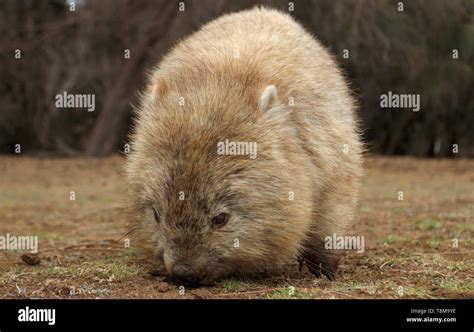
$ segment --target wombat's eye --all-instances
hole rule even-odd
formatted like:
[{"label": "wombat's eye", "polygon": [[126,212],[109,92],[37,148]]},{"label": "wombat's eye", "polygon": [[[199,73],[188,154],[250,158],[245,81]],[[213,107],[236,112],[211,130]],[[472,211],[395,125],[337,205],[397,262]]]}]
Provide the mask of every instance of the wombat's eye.
[{"label": "wombat's eye", "polygon": [[160,219],[159,218],[159,213],[156,207],[153,207],[153,209],[154,217],[157,223],[159,223]]},{"label": "wombat's eye", "polygon": [[228,221],[230,217],[230,215],[226,213],[220,213],[219,215],[215,216],[212,220],[212,226],[215,228],[219,228],[225,225]]}]

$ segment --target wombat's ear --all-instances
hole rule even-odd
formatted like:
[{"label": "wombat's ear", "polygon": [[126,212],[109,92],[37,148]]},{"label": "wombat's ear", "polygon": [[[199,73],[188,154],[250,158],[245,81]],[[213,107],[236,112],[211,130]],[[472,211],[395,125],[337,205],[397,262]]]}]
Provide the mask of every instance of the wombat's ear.
[{"label": "wombat's ear", "polygon": [[164,81],[160,80],[159,81],[155,83],[152,87],[151,93],[151,97],[152,101],[154,101],[159,100],[159,99],[164,97],[168,90],[168,86]]},{"label": "wombat's ear", "polygon": [[274,106],[278,99],[277,94],[277,90],[275,86],[273,85],[268,85],[270,86],[266,86],[259,98],[259,109],[263,112],[265,112],[269,110]]}]

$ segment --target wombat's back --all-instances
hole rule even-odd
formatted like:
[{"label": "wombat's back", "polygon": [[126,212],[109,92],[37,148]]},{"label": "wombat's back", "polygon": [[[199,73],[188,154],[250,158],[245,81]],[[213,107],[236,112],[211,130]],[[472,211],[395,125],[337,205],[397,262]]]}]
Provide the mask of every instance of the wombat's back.
[{"label": "wombat's back", "polygon": [[[273,9],[255,8],[254,9],[225,15],[213,21],[177,45],[163,60],[154,72],[149,88],[151,92],[156,81],[160,78],[168,82],[168,86],[177,86],[202,84],[207,79],[213,80],[219,75],[248,84],[250,90],[255,86],[260,89],[271,83],[277,87],[279,100],[293,112],[294,125],[298,127],[304,140],[318,144],[318,150],[310,152],[320,157],[329,157],[330,165],[327,169],[332,169],[340,164],[336,161],[341,158],[358,158],[361,149],[354,112],[355,105],[342,74],[329,53],[323,46],[288,15]],[[340,151],[351,151],[341,156]]]}]

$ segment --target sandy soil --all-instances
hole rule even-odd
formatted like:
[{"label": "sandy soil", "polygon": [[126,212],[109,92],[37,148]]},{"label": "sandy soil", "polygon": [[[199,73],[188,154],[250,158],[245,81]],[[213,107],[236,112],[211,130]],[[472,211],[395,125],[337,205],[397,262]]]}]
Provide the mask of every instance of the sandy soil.
[{"label": "sandy soil", "polygon": [[[306,270],[299,272],[296,264],[287,267],[281,275],[256,279],[225,279],[210,287],[182,288],[150,273],[145,258],[137,248],[125,248],[123,237],[127,230],[123,207],[126,202],[125,193],[126,183],[121,169],[123,158],[116,156],[104,159],[41,159],[21,157],[0,157],[0,235],[38,235],[40,264],[31,266],[20,259],[24,251],[0,250],[0,298],[474,298],[474,251],[473,246],[474,160],[437,160],[376,157],[366,161],[367,173],[356,220],[353,226],[353,233],[363,235],[365,240],[365,253],[347,252],[340,267],[337,282],[316,278]],[[397,200],[399,191],[403,191],[404,200]],[[70,200],[71,191],[75,192],[75,200]]]}]

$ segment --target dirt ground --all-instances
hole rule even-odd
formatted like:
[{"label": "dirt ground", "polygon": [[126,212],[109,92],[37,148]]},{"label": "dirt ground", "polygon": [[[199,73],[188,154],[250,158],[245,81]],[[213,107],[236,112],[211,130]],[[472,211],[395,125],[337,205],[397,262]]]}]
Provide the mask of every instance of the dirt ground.
[{"label": "dirt ground", "polygon": [[[374,157],[366,161],[367,172],[356,219],[352,229],[354,234],[362,234],[365,240],[365,253],[347,252],[343,259],[336,282],[316,278],[305,269],[299,273],[296,263],[286,268],[281,275],[255,279],[242,279],[232,278],[220,281],[215,286],[184,289],[150,273],[142,253],[137,248],[125,248],[123,237],[127,230],[124,212],[126,183],[122,171],[122,157],[116,156],[104,159],[41,159],[21,157],[0,157],[0,235],[38,235],[40,263],[36,265],[25,264],[20,257],[24,251],[0,250],[0,298],[312,298],[474,298],[474,253],[473,246],[474,160],[458,159],[444,160]],[[71,190],[75,192],[75,200],[70,199]],[[399,191],[403,191],[403,200],[398,199]]]}]

